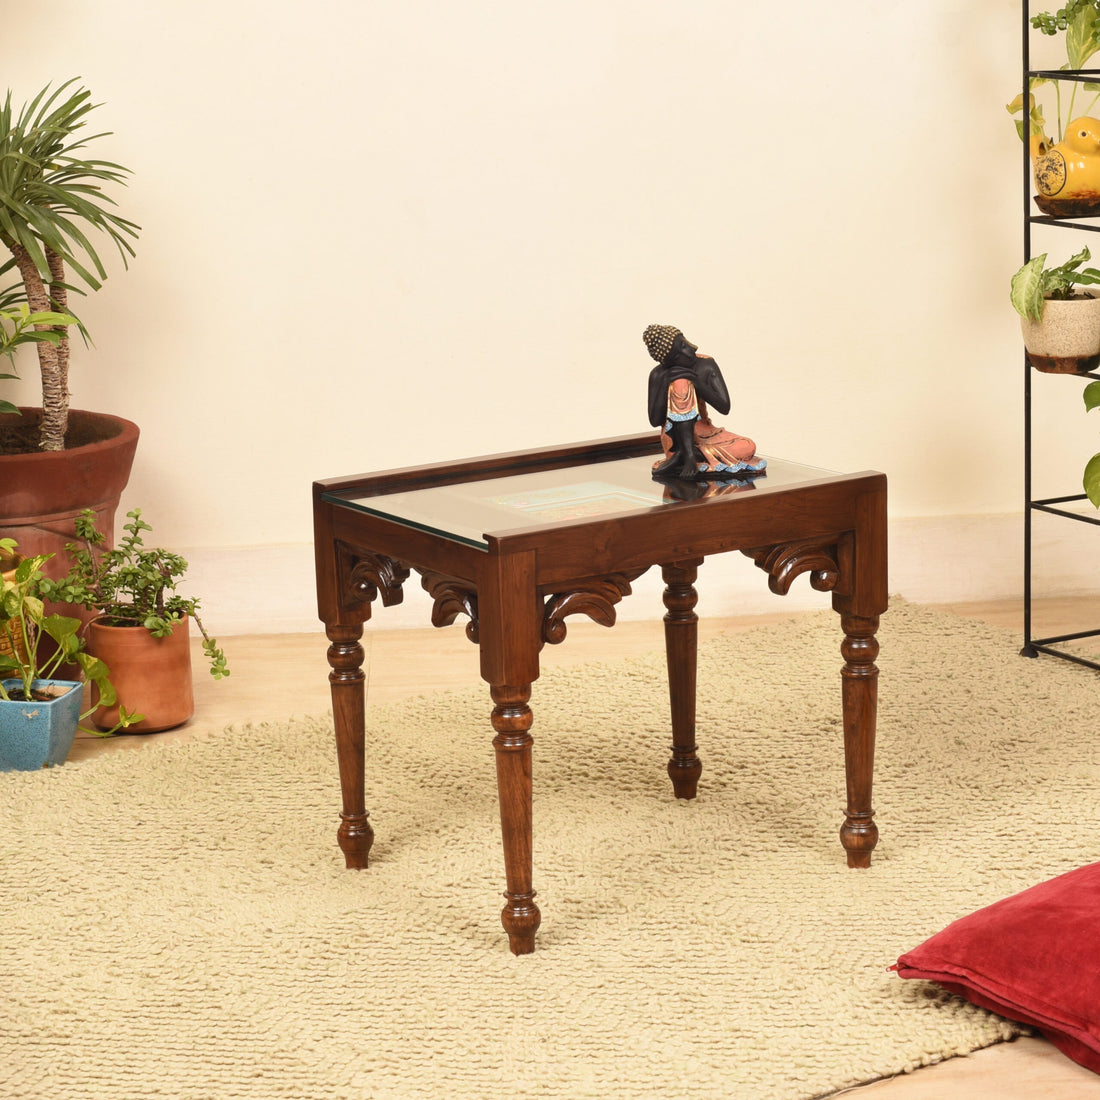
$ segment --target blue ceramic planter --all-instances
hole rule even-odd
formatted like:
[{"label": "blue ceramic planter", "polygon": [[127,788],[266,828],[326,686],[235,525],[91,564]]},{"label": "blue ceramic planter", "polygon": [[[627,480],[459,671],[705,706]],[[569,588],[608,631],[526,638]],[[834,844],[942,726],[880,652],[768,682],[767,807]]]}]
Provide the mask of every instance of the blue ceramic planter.
[{"label": "blue ceramic planter", "polygon": [[[34,681],[36,687],[52,685],[70,688],[65,694],[48,702],[21,702],[0,699],[0,770],[37,770],[45,766],[59,765],[65,762],[74,741],[81,710],[83,685],[77,682],[53,680]],[[4,680],[4,686],[9,692],[22,683],[17,679]]]}]

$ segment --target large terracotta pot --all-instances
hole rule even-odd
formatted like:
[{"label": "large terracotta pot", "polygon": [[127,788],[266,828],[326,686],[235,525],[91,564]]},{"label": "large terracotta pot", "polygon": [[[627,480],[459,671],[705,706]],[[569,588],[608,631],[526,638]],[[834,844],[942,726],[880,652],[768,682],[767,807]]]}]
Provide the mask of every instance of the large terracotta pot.
[{"label": "large terracotta pot", "polygon": [[[145,716],[143,720],[127,727],[127,732],[155,732],[180,726],[193,715],[194,709],[188,620],[186,615],[166,638],[157,638],[143,627],[116,627],[107,625],[97,618],[86,627],[87,651],[105,662],[120,704]],[[98,707],[91,718],[95,725],[104,730],[112,729],[118,722],[118,706],[110,708]]]},{"label": "large terracotta pot", "polygon": [[[113,545],[114,518],[121,494],[128,481],[140,433],[137,425],[120,417],[78,410],[70,410],[70,437],[93,441],[61,451],[0,456],[0,536],[16,538],[21,555],[55,554],[44,569],[47,575],[58,579],[70,568],[64,546],[75,539],[75,518],[88,507],[96,513],[98,528],[108,536],[108,545]],[[19,419],[15,414],[0,414],[0,428]],[[86,621],[89,614],[66,607],[60,610]],[[37,416],[39,409],[23,408],[23,416]]]}]

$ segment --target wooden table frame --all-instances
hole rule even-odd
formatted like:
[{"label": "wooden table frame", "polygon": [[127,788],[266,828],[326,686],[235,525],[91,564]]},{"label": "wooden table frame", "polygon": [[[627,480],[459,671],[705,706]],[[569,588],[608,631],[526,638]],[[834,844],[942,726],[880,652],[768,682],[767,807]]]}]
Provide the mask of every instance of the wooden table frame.
[{"label": "wooden table frame", "polygon": [[566,617],[580,612],[610,627],[631,581],[654,564],[662,567],[673,745],[668,770],[676,798],[694,798],[702,768],[694,739],[697,653],[696,571],[706,555],[741,550],[768,574],[771,590],[784,595],[796,577],[807,572],[814,589],[829,591],[843,631],[841,672],[847,807],[840,834],[849,867],[868,867],[878,836],[871,799],[877,704],[876,630],[887,605],[886,477],[882,473],[837,474],[772,492],[732,494],[594,519],[574,520],[486,536],[487,550],[355,509],[334,500],[332,494],[376,495],[660,453],[656,433],[495,456],[457,463],[319,481],[313,487],[318,607],[330,644],[328,657],[343,808],[337,838],[349,868],[366,868],[373,835],[365,804],[363,625],[377,596],[385,606],[401,602],[403,583],[415,568],[433,599],[432,624],[442,627],[468,615],[467,635],[480,646],[480,671],[490,688],[507,890],[501,919],[514,954],[533,952],[540,915],[533,888],[531,686],[538,677],[541,645],[563,641]]}]

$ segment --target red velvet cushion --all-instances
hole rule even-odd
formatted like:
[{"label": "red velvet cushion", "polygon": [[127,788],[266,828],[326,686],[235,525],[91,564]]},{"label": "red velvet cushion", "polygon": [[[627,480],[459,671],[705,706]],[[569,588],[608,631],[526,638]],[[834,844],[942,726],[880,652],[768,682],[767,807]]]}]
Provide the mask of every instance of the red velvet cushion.
[{"label": "red velvet cushion", "polygon": [[901,977],[932,980],[973,1003],[1018,1022],[1034,1026],[1071,1059],[1100,1074],[1100,862],[1047,881],[958,920],[898,960],[896,971]]}]

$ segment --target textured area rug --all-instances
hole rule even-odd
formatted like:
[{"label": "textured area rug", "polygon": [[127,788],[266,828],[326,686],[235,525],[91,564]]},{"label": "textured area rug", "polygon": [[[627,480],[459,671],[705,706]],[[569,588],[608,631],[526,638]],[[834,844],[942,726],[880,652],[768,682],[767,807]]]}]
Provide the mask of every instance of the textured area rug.
[{"label": "textured area rug", "polygon": [[377,836],[369,871],[347,872],[335,841],[338,782],[328,718],[230,730],[209,741],[116,754],[46,772],[1,775],[0,1095],[9,1100],[382,1100],[386,1098],[671,1097],[802,1100],[1009,1039],[1021,1029],[922,983],[900,981],[886,971],[899,955],[959,915],[1100,856],[1100,766],[1095,673],[1050,659],[1021,660],[1012,634],[903,604],[883,618],[876,801],[882,838],[870,871],[848,871],[838,839],[844,792],[839,699],[839,619],[829,611],[709,643],[700,657],[699,742],[705,768],[697,801],[676,802],[664,771],[669,739],[663,655],[548,673],[534,686],[536,883],[545,919],[534,956],[513,958],[498,920],[504,883],[485,687],[368,712],[369,800]]}]

